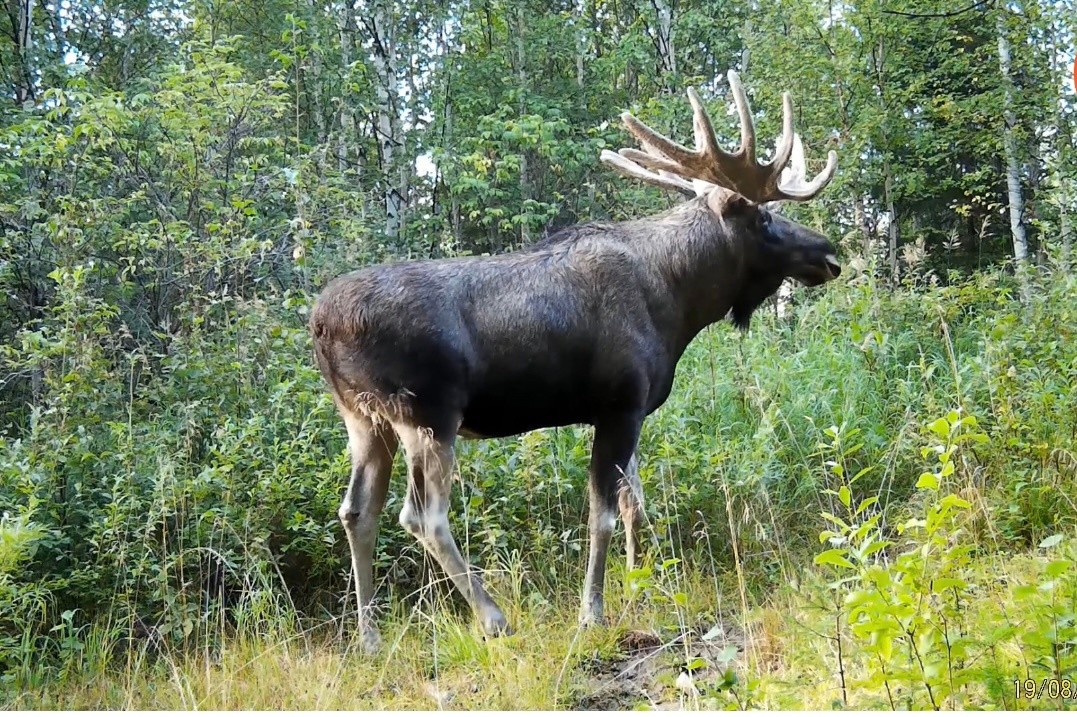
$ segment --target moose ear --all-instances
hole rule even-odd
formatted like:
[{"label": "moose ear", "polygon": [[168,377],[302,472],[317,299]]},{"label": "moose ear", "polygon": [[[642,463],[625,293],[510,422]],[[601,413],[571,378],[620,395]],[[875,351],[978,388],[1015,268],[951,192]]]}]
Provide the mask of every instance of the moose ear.
[{"label": "moose ear", "polygon": [[759,210],[759,205],[738,193],[721,187],[717,187],[710,192],[708,202],[712,210],[719,216],[727,217],[742,216]]},{"label": "moose ear", "polygon": [[742,215],[758,211],[759,205],[753,202],[739,193],[733,192],[729,197],[726,204],[727,212],[734,215]]}]

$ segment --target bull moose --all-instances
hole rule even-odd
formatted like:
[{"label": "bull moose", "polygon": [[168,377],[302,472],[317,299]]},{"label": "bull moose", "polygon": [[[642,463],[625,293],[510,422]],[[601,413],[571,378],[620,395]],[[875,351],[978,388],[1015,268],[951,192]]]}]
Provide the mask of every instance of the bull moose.
[{"label": "bull moose", "polygon": [[347,430],[352,469],[339,514],[349,542],[364,648],[375,649],[380,639],[370,611],[374,592],[372,561],[379,516],[385,503],[394,453],[403,444],[409,477],[400,522],[440,564],[473,609],[486,635],[508,633],[507,620],[455,543],[448,520],[456,438],[503,437],[545,427],[590,423],[595,431],[589,474],[589,551],[580,612],[581,623],[602,621],[605,563],[618,509],[625,526],[629,569],[637,561],[643,500],[635,453],[643,420],[668,399],[679,358],[702,328],[727,317],[745,329],[752,314],[788,277],[814,287],[840,274],[834,246],[824,236],[773,211],[770,202],[810,200],[833,178],[838,158],[832,150],[824,169],[808,182],[801,139],[794,131],[789,93],[783,94],[783,129],[771,162],[756,161],[754,120],[737,73],[727,75],[741,122],[741,146],[735,153],[721,149],[699,95],[689,88],[696,147],[689,150],[624,112],[621,120],[643,148],[601,152],[601,160],[624,175],[687,195],[691,199],[660,215],[617,223],[585,223],[566,228],[533,245],[501,255],[401,262],[368,267],[332,280],[321,293],[309,318],[317,361]]}]

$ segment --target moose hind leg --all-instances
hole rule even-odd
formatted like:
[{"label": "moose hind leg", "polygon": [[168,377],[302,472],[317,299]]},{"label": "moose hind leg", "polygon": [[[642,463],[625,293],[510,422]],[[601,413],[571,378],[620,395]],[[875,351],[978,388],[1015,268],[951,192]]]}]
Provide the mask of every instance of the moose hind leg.
[{"label": "moose hind leg", "polygon": [[639,469],[637,455],[633,454],[628,466],[624,472],[618,493],[618,498],[621,517],[625,528],[627,569],[630,572],[638,566],[638,558],[640,551],[640,545],[639,534],[642,526],[644,513],[644,502],[642,486],[639,475]]},{"label": "moose hind leg", "polygon": [[596,624],[604,622],[603,611],[603,592],[607,555],[616,520],[619,486],[629,469],[639,434],[641,419],[635,416],[626,416],[596,424],[589,479],[589,533],[590,539],[588,563],[585,576],[579,620],[583,624]]},{"label": "moose hind leg", "polygon": [[342,410],[349,437],[349,449],[352,465],[350,480],[338,513],[349,543],[356,593],[360,631],[364,649],[371,652],[377,649],[380,639],[371,614],[373,598],[375,594],[372,563],[377,534],[377,522],[385,503],[394,454],[397,447],[397,437],[387,424],[376,425],[366,416]]},{"label": "moose hind leg", "polygon": [[427,429],[399,426],[397,430],[404,446],[408,464],[408,485],[406,499],[400,515],[400,521],[404,528],[416,538],[441,566],[470,605],[485,633],[490,636],[511,634],[507,621],[499,607],[486,591],[478,574],[464,559],[450,531],[448,516],[454,456],[454,436],[436,437]]}]

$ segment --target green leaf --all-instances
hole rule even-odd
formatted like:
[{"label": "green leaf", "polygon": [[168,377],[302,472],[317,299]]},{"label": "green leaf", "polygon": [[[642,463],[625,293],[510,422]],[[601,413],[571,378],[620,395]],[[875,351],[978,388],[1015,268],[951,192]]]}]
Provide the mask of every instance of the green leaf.
[{"label": "green leaf", "polygon": [[950,424],[945,418],[939,418],[928,424],[927,428],[941,438],[945,439],[949,436]]},{"label": "green leaf", "polygon": [[932,585],[935,592],[938,593],[955,588],[963,589],[968,586],[966,581],[956,578],[940,578],[933,581]]},{"label": "green leaf", "polygon": [[1070,569],[1073,565],[1072,561],[1064,559],[1057,559],[1049,562],[1045,570],[1046,575],[1051,578],[1055,578],[1060,577]]},{"label": "green leaf", "polygon": [[903,533],[909,529],[915,527],[926,527],[926,520],[913,518],[907,521],[899,527],[898,532]]},{"label": "green leaf", "polygon": [[923,489],[937,490],[939,486],[938,480],[934,473],[925,472],[921,474],[916,484],[916,488]]},{"label": "green leaf", "polygon": [[685,669],[688,671],[693,671],[698,670],[704,668],[707,664],[703,657],[696,657],[686,663]]},{"label": "green leaf", "polygon": [[858,515],[879,501],[877,496],[873,496],[863,500],[858,506],[856,510],[856,514]]},{"label": "green leaf", "polygon": [[849,508],[851,504],[851,492],[848,487],[843,485],[838,491],[838,495],[839,499],[846,508]]},{"label": "green leaf", "polygon": [[873,464],[862,469],[855,474],[850,480],[850,484],[855,483],[858,479],[862,477],[877,467]]},{"label": "green leaf", "polygon": [[841,527],[846,531],[850,531],[850,526],[843,520],[832,514],[824,511],[825,512],[821,512],[822,517],[832,523]]},{"label": "green leaf", "polygon": [[867,557],[888,547],[891,543],[890,541],[878,540],[879,541],[874,541],[867,546],[862,552],[863,557]]},{"label": "green leaf", "polygon": [[723,647],[715,657],[715,661],[720,664],[726,664],[732,661],[737,657],[738,649],[735,644],[728,644],[724,647]]},{"label": "green leaf", "polygon": [[1054,534],[1042,540],[1038,547],[1042,548],[1051,548],[1057,546],[1061,541],[1063,537],[1061,534]]},{"label": "green leaf", "polygon": [[967,501],[953,494],[950,494],[941,499],[940,504],[941,508],[952,508],[967,509],[971,507],[971,504]]},{"label": "green leaf", "polygon": [[818,565],[831,565],[848,568],[852,568],[856,567],[845,557],[845,550],[841,549],[831,549],[819,554],[815,556],[814,563]]}]

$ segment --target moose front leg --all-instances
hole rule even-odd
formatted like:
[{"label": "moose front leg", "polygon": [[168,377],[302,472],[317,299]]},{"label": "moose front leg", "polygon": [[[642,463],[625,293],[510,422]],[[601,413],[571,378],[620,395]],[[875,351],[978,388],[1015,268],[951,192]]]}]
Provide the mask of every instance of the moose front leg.
[{"label": "moose front leg", "polygon": [[640,416],[630,415],[596,423],[589,478],[589,531],[590,537],[589,554],[582,596],[580,619],[581,624],[599,624],[603,622],[603,591],[607,554],[617,516],[619,486],[630,471],[641,423]]}]

